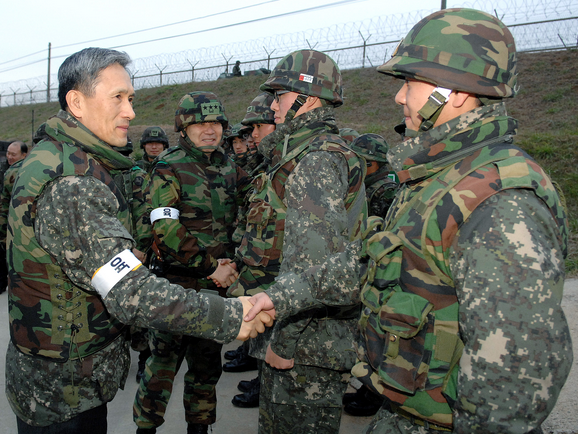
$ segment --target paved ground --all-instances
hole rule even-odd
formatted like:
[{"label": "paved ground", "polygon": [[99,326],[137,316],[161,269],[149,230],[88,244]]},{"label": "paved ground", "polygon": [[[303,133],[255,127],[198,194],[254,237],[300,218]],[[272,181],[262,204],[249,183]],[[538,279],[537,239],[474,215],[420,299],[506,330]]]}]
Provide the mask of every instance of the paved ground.
[{"label": "paved ground", "polygon": [[[578,282],[578,278],[566,281],[563,305],[569,321],[574,343],[574,366],[569,380],[565,387],[553,412],[544,425],[544,432],[558,434],[578,434],[578,366]],[[238,393],[236,386],[239,380],[248,380],[254,377],[256,371],[243,373],[224,373],[217,387],[218,399],[218,420],[213,426],[213,434],[233,433],[238,434],[255,434],[257,430],[258,409],[240,409],[231,405],[231,398]],[[109,406],[109,434],[127,434],[137,432],[132,421],[132,404],[137,386],[135,379],[137,359],[133,352],[133,361],[129,377],[124,391],[120,391]],[[7,318],[3,324],[0,324],[0,434],[16,434],[16,418],[11,411],[5,397],[4,356],[8,340]],[[166,418],[167,422],[158,430],[159,434],[174,434],[187,432],[181,398],[183,388],[182,371],[175,385],[172,399],[169,404]],[[340,434],[360,434],[364,426],[369,422],[370,418],[356,418],[344,414]],[[4,293],[0,298],[0,312],[7,312],[7,298]],[[237,342],[225,346],[224,350],[237,348]]]}]

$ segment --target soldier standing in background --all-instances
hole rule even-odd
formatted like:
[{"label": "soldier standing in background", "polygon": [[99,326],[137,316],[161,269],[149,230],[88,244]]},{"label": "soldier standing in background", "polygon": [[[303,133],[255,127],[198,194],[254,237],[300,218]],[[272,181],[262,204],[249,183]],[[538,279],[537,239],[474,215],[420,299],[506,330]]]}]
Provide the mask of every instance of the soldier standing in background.
[{"label": "soldier standing in background", "polygon": [[[175,130],[181,134],[178,145],[168,150],[157,159],[151,169],[147,194],[152,211],[150,217],[154,242],[160,254],[165,277],[172,283],[176,283],[192,291],[218,290],[212,280],[217,280],[223,288],[234,282],[232,277],[221,278],[218,272],[218,258],[233,258],[235,248],[232,237],[238,207],[250,180],[245,172],[236,166],[221,147],[224,130],[228,129],[228,121],[223,107],[217,96],[209,92],[192,92],[181,98],[175,116]],[[216,385],[221,375],[221,344],[213,341],[178,335],[167,332],[149,330],[151,352],[134,403],[134,418],[139,434],[152,433],[164,422],[164,414],[171,395],[174,378],[183,360],[187,362],[188,370],[185,376],[184,402],[187,434],[208,433],[208,427],[216,421]],[[221,295],[225,296],[225,290],[221,289]]]},{"label": "soldier standing in background", "polygon": [[[512,144],[518,122],[507,115],[503,98],[514,97],[518,90],[516,47],[509,29],[493,16],[477,10],[460,8],[437,11],[417,23],[379,71],[404,81],[394,100],[403,107],[407,139],[389,151],[389,160],[399,176],[401,187],[385,219],[371,217],[362,243],[351,243],[344,254],[302,274],[280,276],[268,294],[256,295],[267,309],[274,305],[280,318],[320,303],[327,307],[362,303],[359,361],[351,373],[387,400],[364,432],[384,434],[406,434],[438,432],[473,433],[542,433],[541,425],[552,410],[572,366],[572,346],[566,318],[561,307],[567,251],[568,231],[566,214],[557,191],[544,171],[523,151]],[[355,282],[361,276],[361,292]]]},{"label": "soldier standing in background", "polygon": [[350,146],[353,150],[363,157],[367,164],[367,172],[365,180],[366,195],[369,215],[378,216],[384,218],[391,204],[399,186],[395,180],[395,174],[387,161],[387,153],[389,150],[389,146],[383,137],[376,134],[369,133],[361,135],[353,140]]},{"label": "soldier standing in background", "polygon": [[242,76],[242,74],[240,66],[241,62],[238,60],[237,60],[233,68],[232,72],[233,76],[238,77]]},{"label": "soldier standing in background", "polygon": [[3,174],[2,179],[0,193],[0,294],[6,291],[7,283],[6,248],[7,221],[11,195],[13,187],[16,177],[24,159],[28,153],[28,148],[27,144],[21,141],[15,141],[8,146],[6,154],[8,167]]},{"label": "soldier standing in background", "polygon": [[[273,101],[273,95],[268,92],[262,92],[252,100],[241,123],[252,130],[252,138],[257,148],[263,139],[276,130],[274,111],[270,108]],[[227,372],[242,372],[258,369],[257,359],[249,354],[250,342],[246,341],[236,350],[225,353],[225,357],[232,360],[223,365],[223,370]],[[231,403],[237,407],[248,408],[259,407],[260,376],[250,380],[243,380],[239,382],[237,387],[242,393],[234,396]],[[250,153],[245,169],[253,179],[268,168],[268,161],[261,152]],[[247,196],[239,212],[238,226],[233,236],[235,240],[241,241],[245,231],[249,206],[249,196]],[[227,292],[229,296],[236,296],[243,295],[246,288],[257,286],[253,283],[247,282],[231,288]],[[241,261],[235,265],[240,269]]]},{"label": "soldier standing in background", "polygon": [[44,139],[37,144],[23,163],[14,186],[8,221],[8,248],[10,341],[6,355],[6,393],[9,404],[16,415],[19,434],[67,433],[103,434],[107,433],[107,404],[125,383],[130,364],[129,343],[125,337],[128,324],[229,342],[236,337],[246,338],[262,327],[258,323],[244,322],[242,318],[251,305],[244,299],[230,299],[188,291],[154,275],[135,257],[129,205],[113,177],[131,168],[134,163],[115,149],[126,146],[128,127],[135,115],[132,106],[134,91],[126,67],[131,61],[126,53],[100,48],[87,48],[67,58],[58,71],[60,112],[46,122]]},{"label": "soldier standing in background", "polygon": [[169,147],[169,142],[168,137],[163,129],[157,126],[153,126],[145,129],[142,134],[140,141],[141,148],[143,149],[143,158],[137,162],[137,165],[146,172],[149,172],[153,161],[157,157],[165,150]]}]

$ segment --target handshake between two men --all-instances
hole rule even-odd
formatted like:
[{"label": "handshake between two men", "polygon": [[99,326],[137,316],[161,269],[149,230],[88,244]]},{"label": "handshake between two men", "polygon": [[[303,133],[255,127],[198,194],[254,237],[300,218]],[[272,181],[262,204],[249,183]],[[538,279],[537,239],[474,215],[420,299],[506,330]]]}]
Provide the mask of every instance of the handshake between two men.
[{"label": "handshake between two men", "polygon": [[[260,293],[251,297],[245,296],[237,297],[243,303],[243,321],[236,340],[246,341],[250,338],[255,338],[259,334],[265,332],[265,326],[269,327],[272,326],[275,319],[275,311],[269,297],[266,294]],[[228,287],[237,279],[238,275],[236,264],[229,259],[219,259],[217,269],[209,278],[214,282],[217,287]],[[254,306],[256,302],[258,306]]]},{"label": "handshake between two men", "polygon": [[243,319],[237,340],[241,340],[244,341],[250,338],[255,338],[259,334],[265,332],[265,326],[269,327],[272,326],[275,319],[275,310],[271,301],[268,295],[264,293],[260,293],[250,297],[247,296],[237,297],[243,303]]}]

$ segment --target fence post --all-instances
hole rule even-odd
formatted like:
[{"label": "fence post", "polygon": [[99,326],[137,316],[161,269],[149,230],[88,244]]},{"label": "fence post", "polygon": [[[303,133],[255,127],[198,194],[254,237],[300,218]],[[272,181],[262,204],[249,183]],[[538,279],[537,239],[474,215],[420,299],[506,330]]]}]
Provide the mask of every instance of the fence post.
[{"label": "fence post", "polygon": [[191,82],[194,82],[194,72],[195,66],[200,62],[198,61],[194,64],[196,65],[192,65],[192,64],[187,58],[187,62],[191,65]]},{"label": "fence post", "polygon": [[267,54],[267,69],[270,69],[270,63],[271,55],[275,50],[275,49],[270,52],[267,51],[266,47],[263,47]]},{"label": "fence post", "polygon": [[319,42],[318,42],[312,47],[308,40],[306,38],[306,41],[310,49],[312,50],[317,46]]},{"label": "fence post", "polygon": [[31,135],[33,141],[35,131],[34,127],[35,115],[35,111],[33,108],[31,111],[32,118],[31,121]]},{"label": "fence post", "polygon": [[135,83],[135,78],[138,71],[139,70],[135,71],[131,77],[132,85],[134,89]]},{"label": "fence post", "polygon": [[363,53],[362,64],[362,68],[366,68],[365,67],[366,49],[367,43],[371,36],[371,34],[369,35],[367,39],[365,39],[362,33],[358,30],[358,31],[364,42],[363,45]]},{"label": "fence post", "polygon": [[47,102],[49,103],[51,98],[50,94],[50,90],[51,82],[50,84],[51,64],[51,44],[49,41],[48,50],[48,57],[47,61],[48,65],[47,80],[48,81],[47,88]]},{"label": "fence post", "polygon": [[159,68],[160,76],[160,85],[162,88],[162,76],[163,70],[166,69],[167,65],[166,64],[164,68],[163,67],[162,69],[158,67],[158,64],[157,66],[155,62],[155,66],[156,66],[158,70]]},{"label": "fence post", "polygon": [[231,56],[227,59],[223,53],[221,53],[226,63],[226,66],[225,73],[228,73],[228,68],[229,60],[234,56]]},{"label": "fence post", "polygon": [[19,89],[19,88],[15,90],[11,88],[10,88],[13,92],[13,104],[15,107],[16,103],[16,93]]},{"label": "fence post", "polygon": [[36,86],[32,88],[31,89],[29,85],[26,86],[29,88],[30,96],[30,103],[31,105],[33,100],[32,98],[32,94],[33,90]]}]

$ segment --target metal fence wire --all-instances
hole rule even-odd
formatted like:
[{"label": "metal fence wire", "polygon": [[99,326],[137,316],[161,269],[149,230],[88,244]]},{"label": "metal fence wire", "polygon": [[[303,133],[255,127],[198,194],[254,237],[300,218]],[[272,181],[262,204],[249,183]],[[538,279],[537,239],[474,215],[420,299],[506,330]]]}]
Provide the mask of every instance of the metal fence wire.
[{"label": "metal fence wire", "polygon": [[[334,59],[342,70],[366,67],[376,67],[390,57],[400,39],[405,36],[414,24],[434,9],[377,17],[367,20],[334,25],[329,27],[198,49],[157,55],[134,60],[130,68],[134,89],[148,88],[199,81],[210,81],[218,79],[224,72],[231,72],[233,64],[237,59],[241,61],[245,72],[253,70],[270,69],[287,53],[304,48],[310,48],[325,52]],[[570,49],[578,49],[578,0],[476,0],[460,5],[485,11],[498,17],[509,27],[516,41],[518,52]],[[47,102],[46,76],[0,84],[0,106],[6,106]],[[55,101],[57,97],[57,88],[50,89],[50,100]],[[57,77],[55,73],[51,77],[51,83],[57,83]]]}]

